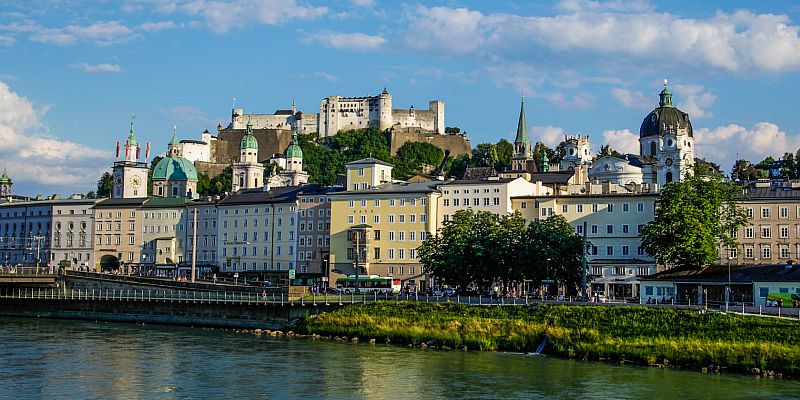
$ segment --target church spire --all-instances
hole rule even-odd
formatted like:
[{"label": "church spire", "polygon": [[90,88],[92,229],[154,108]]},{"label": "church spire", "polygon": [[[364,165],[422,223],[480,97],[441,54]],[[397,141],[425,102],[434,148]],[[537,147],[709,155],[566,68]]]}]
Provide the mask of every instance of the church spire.
[{"label": "church spire", "polygon": [[528,135],[527,124],[524,106],[524,96],[522,96],[519,118],[516,136],[514,143],[516,155],[526,157],[530,155],[531,151],[530,139]]},{"label": "church spire", "polygon": [[667,88],[668,83],[668,79],[664,79],[664,88],[658,97],[660,97],[659,106],[662,107],[673,107],[672,100],[672,95],[671,91]]}]

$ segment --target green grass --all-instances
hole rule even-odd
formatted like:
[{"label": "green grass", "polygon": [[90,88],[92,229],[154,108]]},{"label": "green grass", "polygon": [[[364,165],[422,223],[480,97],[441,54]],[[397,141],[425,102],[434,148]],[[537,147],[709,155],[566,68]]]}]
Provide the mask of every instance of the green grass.
[{"label": "green grass", "polygon": [[304,318],[298,325],[297,331],[325,335],[386,339],[394,343],[419,344],[433,340],[439,346],[462,347],[481,350],[531,351],[546,337],[549,343],[545,352],[549,354],[586,359],[630,360],[644,364],[662,363],[666,359],[670,364],[690,367],[714,364],[738,371],[748,371],[753,367],[792,374],[800,373],[800,322],[773,318],[764,318],[660,308],[636,307],[550,306],[531,308],[522,306],[482,307],[454,304],[406,302],[393,301],[350,305],[333,312]]}]

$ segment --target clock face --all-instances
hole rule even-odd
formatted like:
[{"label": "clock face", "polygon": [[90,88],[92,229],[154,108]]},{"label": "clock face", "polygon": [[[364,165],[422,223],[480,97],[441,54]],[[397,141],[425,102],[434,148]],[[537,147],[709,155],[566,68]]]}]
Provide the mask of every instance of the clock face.
[{"label": "clock face", "polygon": [[669,166],[673,165],[673,160],[671,159],[667,159],[665,163],[668,167]]},{"label": "clock face", "polygon": [[117,185],[121,185],[123,181],[122,177],[120,176],[119,175],[116,179],[116,181]]},{"label": "clock face", "polygon": [[139,177],[137,176],[133,176],[130,181],[131,185],[134,187],[138,187],[141,183],[141,181]]}]

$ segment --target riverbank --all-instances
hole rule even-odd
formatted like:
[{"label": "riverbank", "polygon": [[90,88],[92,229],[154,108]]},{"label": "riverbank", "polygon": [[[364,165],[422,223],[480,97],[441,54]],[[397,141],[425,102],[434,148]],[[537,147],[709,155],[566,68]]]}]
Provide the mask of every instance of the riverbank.
[{"label": "riverbank", "polygon": [[491,351],[495,350],[533,352],[547,338],[541,353],[579,359],[630,362],[654,366],[675,366],[693,369],[718,368],[745,373],[800,375],[800,322],[774,318],[763,318],[716,313],[642,307],[552,306],[531,306],[474,307],[466,305],[405,302],[379,302],[346,306],[333,312],[303,318],[295,328],[300,333],[376,340],[391,343]]}]

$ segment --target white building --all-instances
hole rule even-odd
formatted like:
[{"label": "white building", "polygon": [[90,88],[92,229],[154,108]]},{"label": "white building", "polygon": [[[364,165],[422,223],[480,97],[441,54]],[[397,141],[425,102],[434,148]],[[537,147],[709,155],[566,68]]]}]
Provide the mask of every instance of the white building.
[{"label": "white building", "polygon": [[541,182],[533,183],[521,177],[515,178],[507,178],[491,177],[486,179],[464,180],[454,180],[446,182],[438,187],[442,194],[439,214],[440,222],[449,220],[456,211],[460,210],[471,209],[476,212],[485,211],[503,216],[514,212],[511,197],[528,196],[543,196],[553,193],[550,189],[542,186]]}]

